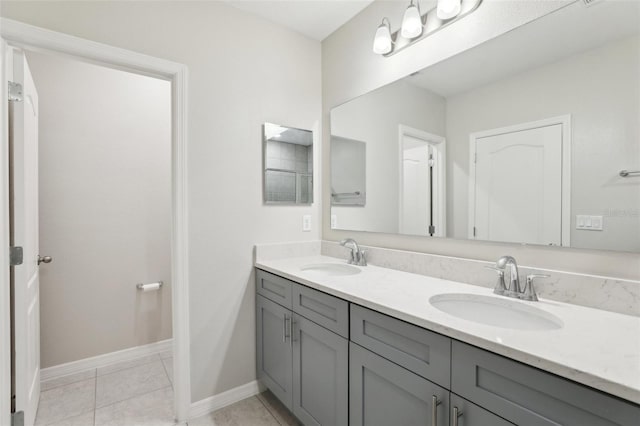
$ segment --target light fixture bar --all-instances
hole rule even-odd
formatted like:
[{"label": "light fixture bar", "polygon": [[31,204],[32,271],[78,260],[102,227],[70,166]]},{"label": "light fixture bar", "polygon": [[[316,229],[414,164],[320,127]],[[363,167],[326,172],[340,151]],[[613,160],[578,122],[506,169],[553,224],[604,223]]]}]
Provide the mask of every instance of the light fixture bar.
[{"label": "light fixture bar", "polygon": [[451,19],[443,20],[437,17],[437,5],[420,16],[424,27],[421,35],[412,39],[408,39],[401,36],[401,29],[391,34],[392,46],[392,50],[387,53],[382,54],[382,56],[389,57],[401,51],[407,47],[437,32],[453,23],[458,21],[475,11],[479,7],[483,0],[462,0],[461,5],[461,10],[459,14]]}]

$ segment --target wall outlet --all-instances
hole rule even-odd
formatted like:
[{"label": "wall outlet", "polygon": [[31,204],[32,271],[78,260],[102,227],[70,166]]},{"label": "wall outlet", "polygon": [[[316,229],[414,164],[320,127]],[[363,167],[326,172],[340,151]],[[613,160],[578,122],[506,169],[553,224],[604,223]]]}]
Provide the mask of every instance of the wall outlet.
[{"label": "wall outlet", "polygon": [[576,215],[576,229],[584,230],[603,231],[603,216],[580,215]]},{"label": "wall outlet", "polygon": [[331,229],[336,229],[338,226],[338,220],[337,215],[332,214],[331,217],[331,224],[330,222]]},{"label": "wall outlet", "polygon": [[311,230],[312,225],[311,224],[311,215],[303,215],[302,228],[303,232],[310,232]]}]

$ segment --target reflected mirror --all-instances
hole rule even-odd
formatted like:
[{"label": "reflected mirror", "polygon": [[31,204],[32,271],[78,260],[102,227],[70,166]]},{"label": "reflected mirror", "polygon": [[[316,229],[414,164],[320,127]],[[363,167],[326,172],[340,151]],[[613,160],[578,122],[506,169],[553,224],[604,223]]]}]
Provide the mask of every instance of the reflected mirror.
[{"label": "reflected mirror", "polygon": [[336,136],[331,138],[331,206],[366,206],[366,143]]},{"label": "reflected mirror", "polygon": [[[600,2],[591,8],[579,1],[463,53],[341,105],[331,110],[332,227],[338,229],[596,249],[640,252],[640,6],[639,2]],[[352,150],[344,149],[345,144],[360,144],[361,161]],[[362,198],[353,196],[361,190]]]},{"label": "reflected mirror", "polygon": [[263,130],[264,201],[268,204],[312,204],[313,200],[313,133],[308,130],[293,128],[270,123],[264,123]]}]

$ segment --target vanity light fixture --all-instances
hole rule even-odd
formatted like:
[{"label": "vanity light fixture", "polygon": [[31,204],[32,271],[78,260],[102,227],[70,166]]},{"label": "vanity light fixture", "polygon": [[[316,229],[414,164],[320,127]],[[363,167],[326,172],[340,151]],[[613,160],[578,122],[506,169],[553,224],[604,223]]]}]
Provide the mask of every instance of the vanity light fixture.
[{"label": "vanity light fixture", "polygon": [[437,5],[437,17],[443,20],[451,19],[457,16],[461,11],[461,0],[438,0]]},{"label": "vanity light fixture", "polygon": [[385,55],[389,53],[393,50],[393,42],[391,36],[390,28],[390,24],[389,20],[385,17],[383,19],[376,32],[373,45],[373,49],[374,53],[379,54]]},{"label": "vanity light fixture", "polygon": [[401,29],[401,34],[403,38],[411,39],[419,36],[422,34],[423,28],[422,18],[420,12],[418,3],[414,4],[414,0],[411,0],[410,4],[405,11],[403,18]]},{"label": "vanity light fixture", "polygon": [[419,0],[411,0],[404,14],[400,30],[391,34],[390,21],[385,17],[377,28],[373,45],[373,52],[385,56],[391,56],[417,41],[421,40],[469,14],[477,9],[483,0],[437,0],[437,5],[422,15],[419,6]]}]

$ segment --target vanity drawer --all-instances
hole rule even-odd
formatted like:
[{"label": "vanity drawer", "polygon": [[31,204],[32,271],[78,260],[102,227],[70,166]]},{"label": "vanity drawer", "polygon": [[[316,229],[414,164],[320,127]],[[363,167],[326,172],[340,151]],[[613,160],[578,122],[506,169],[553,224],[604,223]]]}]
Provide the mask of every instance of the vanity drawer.
[{"label": "vanity drawer", "polygon": [[292,305],[292,289],[293,283],[288,280],[260,269],[256,269],[256,289],[257,293],[281,305],[290,309]]},{"label": "vanity drawer", "polygon": [[351,340],[393,362],[398,364],[419,375],[446,388],[450,386],[450,371],[451,339],[446,337],[371,310],[352,304],[351,309],[351,323],[350,330]]},{"label": "vanity drawer", "polygon": [[640,418],[640,407],[554,375],[469,345],[454,340],[452,347],[452,368],[451,391],[499,415],[512,422],[520,425],[609,426],[637,426]]},{"label": "vanity drawer", "polygon": [[297,284],[293,284],[293,295],[292,310],[304,317],[348,339],[349,321],[348,302],[302,285]]}]

